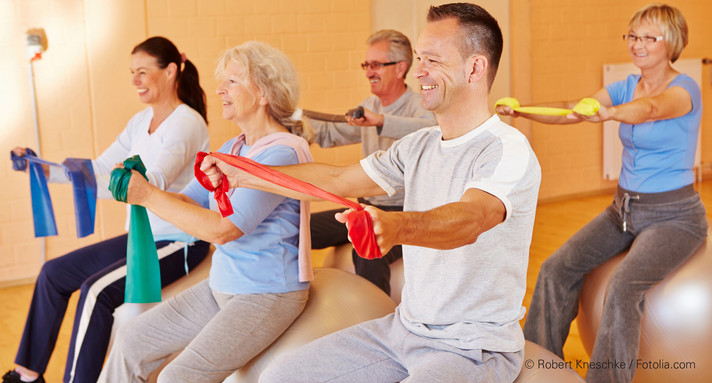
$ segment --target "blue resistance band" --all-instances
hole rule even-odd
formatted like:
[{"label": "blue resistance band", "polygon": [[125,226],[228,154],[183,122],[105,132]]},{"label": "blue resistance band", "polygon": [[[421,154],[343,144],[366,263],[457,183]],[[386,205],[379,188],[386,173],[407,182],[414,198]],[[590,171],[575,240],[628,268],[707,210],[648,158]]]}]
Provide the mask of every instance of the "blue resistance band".
[{"label": "blue resistance band", "polygon": [[14,170],[25,170],[29,166],[31,196],[35,233],[35,237],[41,237],[57,235],[57,227],[46,179],[42,165],[55,166],[63,169],[72,183],[76,225],[77,237],[81,238],[89,235],[94,232],[97,192],[96,180],[90,159],[68,158],[61,164],[55,163],[38,158],[34,151],[27,148],[27,154],[23,156],[18,156],[11,152],[11,158]]}]

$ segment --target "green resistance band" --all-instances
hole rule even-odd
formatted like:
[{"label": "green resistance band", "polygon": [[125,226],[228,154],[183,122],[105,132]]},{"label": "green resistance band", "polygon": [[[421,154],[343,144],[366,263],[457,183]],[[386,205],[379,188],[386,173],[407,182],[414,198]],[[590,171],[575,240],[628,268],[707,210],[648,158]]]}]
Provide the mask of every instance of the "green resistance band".
[{"label": "green resistance band", "polygon": [[[161,301],[161,285],[160,270],[156,246],[152,233],[148,216],[145,207],[131,204],[130,221],[127,248],[127,270],[125,294],[125,303],[152,303]],[[136,155],[127,159],[123,163],[125,168],[115,168],[111,173],[109,188],[115,200],[126,202],[129,182],[132,174],[131,169],[136,170],[146,179],[146,169],[139,156]]]},{"label": "green resistance band", "polygon": [[572,109],[557,108],[549,107],[537,107],[533,106],[525,107],[521,107],[517,99],[512,97],[503,97],[496,101],[494,106],[495,108],[500,105],[510,106],[514,111],[522,113],[555,116],[563,116],[575,112],[582,115],[588,116],[592,116],[596,114],[600,108],[600,104],[595,98],[584,98]]}]

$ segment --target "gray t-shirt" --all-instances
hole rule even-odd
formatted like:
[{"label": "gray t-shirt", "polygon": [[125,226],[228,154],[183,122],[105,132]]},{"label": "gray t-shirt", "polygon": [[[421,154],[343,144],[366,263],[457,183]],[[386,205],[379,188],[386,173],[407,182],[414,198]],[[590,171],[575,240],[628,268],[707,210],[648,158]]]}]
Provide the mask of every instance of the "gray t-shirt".
[{"label": "gray t-shirt", "polygon": [[[420,94],[415,93],[408,89],[392,104],[384,107],[377,96],[371,96],[360,104],[375,113],[384,115],[384,123],[381,128],[352,126],[345,123],[335,123],[313,120],[309,120],[315,134],[314,142],[324,148],[352,144],[361,142],[364,157],[378,150],[386,150],[397,140],[421,128],[435,126],[436,122],[434,115],[421,107],[421,98]],[[367,197],[366,199],[370,204],[382,206],[403,206],[403,193],[397,193],[391,196],[381,196]]]},{"label": "gray t-shirt", "polygon": [[480,189],[498,198],[506,207],[506,218],[503,222],[479,236],[475,243],[450,250],[442,250],[413,246],[403,246],[405,282],[399,311],[402,323],[413,333],[432,338],[463,349],[480,349],[498,352],[514,352],[523,349],[524,339],[519,322],[525,311],[522,303],[526,290],[526,273],[541,174],[539,163],[525,136],[494,115],[481,125],[463,136],[443,142],[440,127],[422,129],[399,140],[388,150],[375,153],[361,161],[361,165],[370,178],[389,194],[405,189],[404,211],[427,211],[459,200],[467,189]]}]

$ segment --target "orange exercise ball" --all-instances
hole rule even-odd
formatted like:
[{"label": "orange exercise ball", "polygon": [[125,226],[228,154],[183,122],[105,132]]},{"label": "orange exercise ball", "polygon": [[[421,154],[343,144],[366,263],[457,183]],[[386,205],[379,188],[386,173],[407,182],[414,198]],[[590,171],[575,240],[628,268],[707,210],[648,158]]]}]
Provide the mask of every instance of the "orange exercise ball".
[{"label": "orange exercise ball", "polygon": [[[708,240],[700,246],[692,256],[663,280],[647,291],[645,301],[645,312],[642,322],[639,352],[634,382],[671,382],[676,381],[688,383],[709,382],[712,374],[712,246]],[[609,260],[587,275],[583,285],[577,322],[581,339],[587,352],[591,355],[601,319],[605,298],[608,292],[608,281],[625,254],[625,252]]]}]

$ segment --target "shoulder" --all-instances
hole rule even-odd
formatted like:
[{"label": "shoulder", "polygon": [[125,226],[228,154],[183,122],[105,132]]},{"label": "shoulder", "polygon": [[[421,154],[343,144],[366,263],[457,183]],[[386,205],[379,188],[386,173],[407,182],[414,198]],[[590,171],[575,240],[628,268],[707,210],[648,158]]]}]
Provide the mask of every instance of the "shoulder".
[{"label": "shoulder", "polygon": [[151,107],[147,107],[145,108],[139,112],[133,115],[129,121],[128,126],[132,126],[146,122],[150,122],[150,121],[153,116],[153,111]]},{"label": "shoulder", "polygon": [[409,151],[421,151],[426,149],[432,145],[437,145],[442,139],[442,133],[439,126],[431,126],[433,127],[422,128],[406,135],[393,143],[389,150],[400,151],[408,150]]},{"label": "shoulder", "polygon": [[639,74],[628,74],[625,79],[618,81],[613,82],[605,86],[608,89],[625,89],[634,88],[638,83],[640,79],[641,75]]},{"label": "shoulder", "polygon": [[442,141],[442,132],[439,126],[433,126],[431,127],[422,128],[409,134],[405,136],[398,141],[409,142],[412,144],[419,143],[425,143],[435,141]]},{"label": "shoulder", "polygon": [[[510,125],[502,121],[495,114],[492,117],[472,131],[463,136],[456,139],[449,144],[453,146],[458,145],[462,145],[470,150],[472,154],[478,157],[485,153],[493,155],[506,157],[508,161],[516,160],[518,159],[525,160],[535,155],[526,136],[517,129]],[[484,159],[490,158],[485,155]]]},{"label": "shoulder", "polygon": [[677,86],[681,87],[691,92],[700,93],[700,88],[696,81],[689,76],[683,73],[679,73],[673,80],[670,84],[670,87]]},{"label": "shoulder", "polygon": [[368,97],[360,104],[366,108],[371,109],[377,109],[382,107],[381,101],[380,100],[377,96],[373,95],[372,95]]},{"label": "shoulder", "polygon": [[485,121],[462,137],[457,138],[457,140],[468,141],[495,140],[512,140],[518,142],[528,142],[526,136],[514,127],[501,120],[497,114],[494,114]]},{"label": "shoulder", "polygon": [[519,140],[526,140],[526,136],[522,132],[498,118],[499,117],[495,115],[497,118],[490,121],[488,125],[488,129],[498,136],[506,137],[515,138]]},{"label": "shoulder", "polygon": [[196,111],[187,105],[185,104],[180,104],[174,112],[175,114],[176,120],[196,125],[207,128],[207,124],[201,115]]},{"label": "shoulder", "polygon": [[185,104],[181,104],[164,123],[167,125],[168,129],[162,128],[156,131],[164,137],[172,137],[172,139],[191,139],[202,140],[208,138],[207,126],[204,120],[200,114]]},{"label": "shoulder", "polygon": [[279,144],[270,147],[255,155],[253,158],[256,162],[267,165],[274,166],[293,165],[299,163],[298,157],[295,148],[290,145]]},{"label": "shoulder", "polygon": [[237,138],[238,137],[233,137],[233,138],[229,140],[222,144],[220,148],[216,152],[230,154],[230,151],[233,144]]}]

